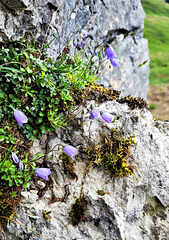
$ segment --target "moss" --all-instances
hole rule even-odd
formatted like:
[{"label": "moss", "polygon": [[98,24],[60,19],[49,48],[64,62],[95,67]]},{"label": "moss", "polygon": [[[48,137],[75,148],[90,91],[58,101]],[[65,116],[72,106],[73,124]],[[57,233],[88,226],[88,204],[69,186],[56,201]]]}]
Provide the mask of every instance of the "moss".
[{"label": "moss", "polygon": [[85,215],[87,211],[87,203],[85,199],[83,198],[85,197],[81,197],[77,199],[76,199],[75,203],[72,206],[70,213],[70,223],[74,226],[78,225],[80,223],[78,222],[86,221]]},{"label": "moss", "polygon": [[[5,225],[7,221],[8,220],[2,217],[5,217],[10,218],[14,215],[15,211],[15,208],[20,205],[21,200],[20,196],[21,188],[19,187],[9,187],[6,181],[5,181],[1,179],[0,184],[0,224]],[[17,194],[17,196],[12,198],[11,194],[12,192],[16,192]]]},{"label": "moss", "polygon": [[88,94],[88,96],[93,96],[95,97],[94,100],[99,100],[97,101],[102,102],[110,100],[116,100],[118,99],[120,95],[120,91],[118,91],[110,89],[107,88],[99,85],[93,85],[95,86],[91,86],[91,87],[86,89],[86,90]]},{"label": "moss", "polygon": [[43,213],[43,217],[48,220],[52,219],[50,218],[52,217],[48,215],[53,211],[48,211],[44,210]]},{"label": "moss", "polygon": [[73,105],[78,105],[86,101],[95,100],[101,103],[105,101],[117,100],[118,99],[120,95],[120,91],[118,91],[106,88],[102,86],[96,84],[94,85],[81,90],[73,89],[71,91],[71,95],[73,99]]},{"label": "moss", "polygon": [[130,138],[126,139],[120,136],[119,132],[117,130],[113,129],[112,129],[110,139],[107,135],[103,135],[100,143],[85,150],[85,151],[88,155],[88,159],[92,162],[94,167],[99,168],[103,168],[105,172],[109,172],[111,177],[117,177],[122,176],[120,177],[126,176],[130,174],[134,176],[134,167],[130,165],[127,164],[127,160],[126,160],[129,155],[130,151],[129,148],[131,144],[136,144],[134,140],[133,139],[134,136],[130,136]]},{"label": "moss", "polygon": [[106,194],[111,194],[108,192],[103,191],[105,190],[99,190],[98,189],[97,194],[103,196]]},{"label": "moss", "polygon": [[126,96],[126,97],[119,99],[116,100],[120,103],[127,103],[127,105],[131,108],[129,109],[133,109],[137,108],[142,109],[146,107],[147,108],[148,108],[147,104],[144,99],[139,97],[137,98],[135,98],[131,96]]},{"label": "moss", "polygon": [[62,161],[64,169],[64,173],[71,179],[78,179],[78,177],[76,173],[75,172],[76,169],[74,168],[75,164],[75,162],[64,152],[63,151],[60,155],[60,157],[59,157]]}]

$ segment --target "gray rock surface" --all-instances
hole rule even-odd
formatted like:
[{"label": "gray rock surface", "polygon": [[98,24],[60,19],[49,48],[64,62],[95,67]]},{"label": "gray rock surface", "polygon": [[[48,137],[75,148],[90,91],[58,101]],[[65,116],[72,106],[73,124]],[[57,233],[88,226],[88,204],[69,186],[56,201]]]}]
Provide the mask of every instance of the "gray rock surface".
[{"label": "gray rock surface", "polygon": [[[81,107],[84,112],[83,117],[80,113],[76,115],[79,110],[75,113],[76,124],[69,130],[59,130],[49,136],[47,145],[48,159],[46,163],[52,170],[52,175],[49,183],[42,195],[38,195],[41,191],[41,185],[39,185],[39,178],[37,178],[37,183],[32,183],[28,191],[22,193],[23,201],[17,211],[17,216],[15,220],[36,231],[51,240],[76,240],[74,239],[83,240],[150,240],[154,239],[165,240],[169,240],[169,161],[169,123],[165,122],[154,122],[151,113],[146,109],[139,110],[139,109],[130,110],[126,104],[121,104],[115,101],[109,101],[99,104],[92,101]],[[69,144],[79,149],[88,147],[95,143],[99,143],[101,135],[106,132],[109,136],[111,128],[117,128],[121,135],[127,138],[134,133],[136,144],[131,146],[131,153],[127,160],[129,164],[135,167],[135,174],[139,181],[132,176],[120,178],[110,178],[109,174],[104,172],[102,169],[98,170],[91,167],[87,172],[84,179],[83,174],[88,162],[86,158],[83,154],[79,153],[75,156],[76,166],[75,166],[78,179],[71,180],[64,174],[62,161],[58,158],[65,145]],[[79,223],[78,227],[69,224],[69,217],[71,206],[80,195],[83,183],[83,194],[87,202],[87,212],[85,216],[87,221]],[[38,235],[18,224],[11,222],[7,227],[7,239],[14,240],[40,240],[45,238]],[[92,104],[101,111],[108,112],[120,118],[114,122],[108,124],[99,117],[98,119],[91,119],[86,109]],[[49,212],[50,220],[43,217],[43,211]],[[97,190],[104,190],[105,196],[98,195]],[[42,152],[45,150],[42,145]],[[34,154],[37,149],[33,149]]]},{"label": "gray rock surface", "polygon": [[94,45],[99,43],[106,42],[113,44],[116,47],[117,55],[121,63],[119,68],[113,70],[106,67],[103,77],[99,81],[107,87],[112,87],[117,89],[125,82],[125,83],[121,89],[123,96],[130,94],[133,96],[140,96],[146,99],[148,88],[149,65],[147,64],[138,69],[126,82],[125,81],[129,74],[140,64],[149,58],[149,56],[147,40],[143,39],[144,18],[145,16],[140,0],[114,0],[112,3],[112,0],[90,0],[73,0],[69,1],[65,0],[58,13],[54,12],[62,1],[50,0],[20,0],[16,1],[6,0],[0,0],[0,42],[6,42],[10,40],[18,40],[23,37],[31,36],[30,32],[33,34],[34,38],[42,44],[47,29],[52,18],[53,18],[47,37],[47,42],[49,42],[55,37],[48,50],[48,54],[55,58],[65,45],[69,37],[83,28],[87,29],[89,33],[89,39],[92,39]]}]

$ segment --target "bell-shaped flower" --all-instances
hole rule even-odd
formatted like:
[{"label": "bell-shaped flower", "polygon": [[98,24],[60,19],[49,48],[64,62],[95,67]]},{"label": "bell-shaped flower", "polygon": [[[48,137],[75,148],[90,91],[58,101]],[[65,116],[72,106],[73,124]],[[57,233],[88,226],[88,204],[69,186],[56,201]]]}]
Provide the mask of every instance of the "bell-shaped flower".
[{"label": "bell-shaped flower", "polygon": [[108,123],[112,122],[113,118],[113,116],[109,113],[101,113],[101,116],[104,121]]},{"label": "bell-shaped flower", "polygon": [[20,159],[19,166],[20,171],[23,171],[24,167],[24,165],[22,161]]},{"label": "bell-shaped flower", "polygon": [[82,47],[82,45],[81,41],[77,43],[77,47],[80,48]]},{"label": "bell-shaped flower", "polygon": [[15,163],[19,163],[19,159],[17,155],[13,152],[11,152],[12,154],[12,158]]},{"label": "bell-shaped flower", "polygon": [[110,46],[106,48],[106,51],[107,59],[113,59],[115,56],[115,52],[112,46]]},{"label": "bell-shaped flower", "polygon": [[85,38],[87,35],[87,31],[84,29],[81,30],[81,35],[80,33],[81,37]]},{"label": "bell-shaped flower", "polygon": [[74,155],[76,154],[78,150],[74,147],[70,145],[66,145],[64,148],[65,153],[71,157],[73,160]]},{"label": "bell-shaped flower", "polygon": [[37,175],[45,180],[49,180],[48,178],[48,174],[49,176],[51,174],[51,170],[48,168],[36,168],[35,172]]},{"label": "bell-shaped flower", "polygon": [[95,54],[94,53],[94,52],[91,48],[90,51],[91,55]]},{"label": "bell-shaped flower", "polygon": [[15,110],[14,115],[15,118],[18,123],[22,128],[23,124],[23,123],[27,123],[28,121],[28,119],[26,115],[22,112],[18,110]]},{"label": "bell-shaped flower", "polygon": [[92,119],[97,118],[98,118],[100,111],[95,109],[94,109],[89,112]]},{"label": "bell-shaped flower", "polygon": [[112,60],[111,58],[110,61],[114,68],[117,68],[119,66],[120,62],[115,56]]}]

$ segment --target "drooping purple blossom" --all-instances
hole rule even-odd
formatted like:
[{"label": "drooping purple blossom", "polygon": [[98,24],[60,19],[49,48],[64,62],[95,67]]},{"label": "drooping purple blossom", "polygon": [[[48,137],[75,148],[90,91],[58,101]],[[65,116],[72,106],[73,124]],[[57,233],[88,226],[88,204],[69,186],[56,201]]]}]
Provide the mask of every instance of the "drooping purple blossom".
[{"label": "drooping purple blossom", "polygon": [[106,51],[107,59],[113,59],[115,56],[115,52],[112,46],[110,46],[106,48]]},{"label": "drooping purple blossom", "polygon": [[17,155],[13,152],[11,152],[12,154],[12,158],[15,163],[19,163],[19,159]]},{"label": "drooping purple blossom", "polygon": [[111,58],[110,61],[114,68],[117,68],[119,66],[120,62],[115,56],[112,60]]},{"label": "drooping purple blossom", "polygon": [[18,110],[15,110],[14,115],[15,118],[19,125],[20,126],[22,127],[23,125],[23,123],[27,123],[28,121],[28,119],[26,115],[22,112]]},{"label": "drooping purple blossom", "polygon": [[70,145],[66,145],[64,148],[65,153],[71,157],[73,160],[74,155],[76,154],[78,150],[74,147]]},{"label": "drooping purple blossom", "polygon": [[109,113],[101,113],[101,116],[104,121],[108,123],[112,122],[113,118],[113,116]]},{"label": "drooping purple blossom", "polygon": [[51,170],[48,168],[36,168],[35,172],[39,177],[43,178],[43,179],[48,181],[49,179],[48,180],[48,175],[52,174],[51,173]]},{"label": "drooping purple blossom", "polygon": [[80,48],[82,47],[82,45],[81,41],[77,43],[77,47]]},{"label": "drooping purple blossom", "polygon": [[20,171],[23,171],[24,167],[24,165],[22,161],[20,159],[19,166]]},{"label": "drooping purple blossom", "polygon": [[100,111],[95,109],[94,109],[90,111],[89,112],[92,119],[97,118],[98,118]]},{"label": "drooping purple blossom", "polygon": [[94,52],[91,48],[90,51],[91,55],[95,54],[94,53]]},{"label": "drooping purple blossom", "polygon": [[84,39],[87,35],[87,31],[84,29],[82,29],[81,31],[81,35]]}]

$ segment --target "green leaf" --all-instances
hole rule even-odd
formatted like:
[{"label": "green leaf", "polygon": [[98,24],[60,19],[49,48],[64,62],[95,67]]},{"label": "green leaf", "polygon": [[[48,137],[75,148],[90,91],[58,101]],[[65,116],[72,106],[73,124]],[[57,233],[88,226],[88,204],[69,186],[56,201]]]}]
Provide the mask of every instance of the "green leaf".
[{"label": "green leaf", "polygon": [[44,113],[40,112],[39,114],[40,116],[44,116]]},{"label": "green leaf", "polygon": [[137,66],[140,67],[144,65],[148,62],[149,59],[146,60],[142,63]]},{"label": "green leaf", "polygon": [[13,181],[10,181],[9,184],[10,188],[13,184]]},{"label": "green leaf", "polygon": [[13,198],[17,196],[17,193],[16,192],[12,192],[11,195],[12,199]]},{"label": "green leaf", "polygon": [[9,72],[18,73],[22,73],[23,75],[23,72],[18,69],[10,67],[8,67],[0,66],[0,71],[3,72]]},{"label": "green leaf", "polygon": [[26,67],[26,69],[28,73],[29,74],[33,72],[31,68],[30,70],[30,67]]},{"label": "green leaf", "polygon": [[0,142],[5,140],[6,136],[4,135],[0,135]]},{"label": "green leaf", "polygon": [[29,186],[29,182],[26,182],[23,184],[24,188],[28,188]]}]

